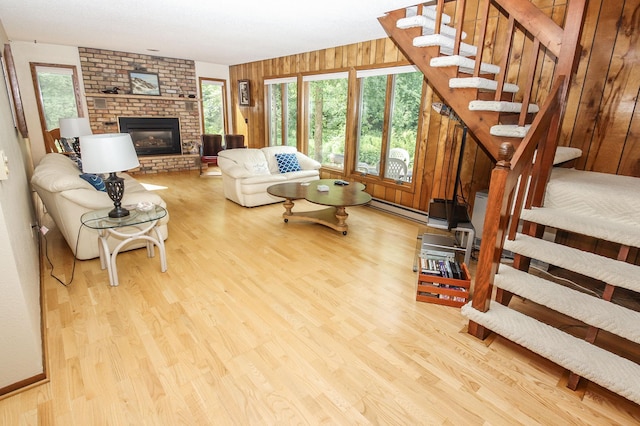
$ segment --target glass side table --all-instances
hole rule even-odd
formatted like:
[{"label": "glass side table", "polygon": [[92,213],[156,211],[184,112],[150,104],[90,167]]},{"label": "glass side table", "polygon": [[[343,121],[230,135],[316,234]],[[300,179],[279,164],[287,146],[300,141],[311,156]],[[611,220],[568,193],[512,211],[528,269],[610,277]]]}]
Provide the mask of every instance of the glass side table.
[{"label": "glass side table", "polygon": [[[117,255],[124,246],[133,241],[145,239],[148,257],[154,257],[154,247],[157,246],[160,253],[161,271],[166,272],[167,268],[166,253],[163,239],[158,230],[158,221],[167,215],[167,210],[158,205],[152,205],[150,209],[143,211],[127,206],[130,212],[128,216],[120,218],[112,218],[107,215],[113,207],[89,212],[82,215],[81,220],[83,225],[99,232],[98,240],[101,268],[108,269],[110,286],[119,286],[116,262]],[[108,243],[109,237],[123,240],[111,252]]]}]

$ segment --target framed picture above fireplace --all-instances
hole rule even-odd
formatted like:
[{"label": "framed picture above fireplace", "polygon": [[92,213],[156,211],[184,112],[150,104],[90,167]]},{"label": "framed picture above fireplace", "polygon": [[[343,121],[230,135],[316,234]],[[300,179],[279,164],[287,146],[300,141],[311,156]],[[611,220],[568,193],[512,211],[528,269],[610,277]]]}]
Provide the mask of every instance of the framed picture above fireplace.
[{"label": "framed picture above fireplace", "polygon": [[158,74],[154,73],[135,71],[130,71],[129,73],[131,89],[131,94],[144,95],[160,95],[160,88]]}]

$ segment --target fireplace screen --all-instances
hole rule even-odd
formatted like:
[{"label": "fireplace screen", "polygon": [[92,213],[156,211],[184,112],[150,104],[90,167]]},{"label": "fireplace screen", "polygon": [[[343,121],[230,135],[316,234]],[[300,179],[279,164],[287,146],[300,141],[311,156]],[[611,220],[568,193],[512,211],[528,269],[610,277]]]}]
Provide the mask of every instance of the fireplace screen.
[{"label": "fireplace screen", "polygon": [[121,117],[119,120],[120,132],[130,134],[134,144],[137,154],[141,156],[148,155],[158,155],[181,154],[181,148],[179,126],[179,122],[178,118],[155,118],[133,117]]}]

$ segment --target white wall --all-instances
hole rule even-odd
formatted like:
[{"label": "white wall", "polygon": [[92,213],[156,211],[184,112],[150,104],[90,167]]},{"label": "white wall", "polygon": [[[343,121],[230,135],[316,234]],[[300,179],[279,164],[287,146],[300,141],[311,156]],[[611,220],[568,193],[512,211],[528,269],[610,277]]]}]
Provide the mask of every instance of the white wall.
[{"label": "white wall", "polygon": [[[76,65],[80,86],[81,98],[85,99],[79,53],[77,47],[64,46],[20,41],[12,41],[11,47],[18,79],[21,91],[26,120],[30,138],[32,142],[32,151],[34,164],[38,164],[45,153],[44,140],[37,107],[35,90],[30,69],[30,62],[64,65]],[[88,117],[86,102],[83,102],[84,115]]]},{"label": "white wall", "polygon": [[[44,372],[41,324],[39,258],[37,237],[30,226],[35,223],[30,185],[28,181],[31,164],[29,140],[22,139],[14,126],[7,87],[0,83],[0,148],[8,158],[9,176],[7,180],[0,180],[0,388],[2,388],[33,377]],[[3,29],[0,25],[0,43],[2,47],[8,41]]]}]

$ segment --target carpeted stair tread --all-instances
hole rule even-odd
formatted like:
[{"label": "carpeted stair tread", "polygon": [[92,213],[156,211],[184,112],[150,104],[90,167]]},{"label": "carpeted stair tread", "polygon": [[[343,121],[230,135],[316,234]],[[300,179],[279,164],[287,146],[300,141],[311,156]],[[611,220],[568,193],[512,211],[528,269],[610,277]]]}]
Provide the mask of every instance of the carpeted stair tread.
[{"label": "carpeted stair tread", "polygon": [[[475,60],[459,55],[453,55],[449,56],[443,56],[432,58],[430,61],[430,67],[446,67],[457,66],[460,73],[473,74],[475,66]],[[489,74],[498,74],[500,71],[500,67],[493,64],[481,62],[480,73]]]},{"label": "carpeted stair tread", "polygon": [[505,239],[504,249],[535,259],[581,274],[600,280],[612,285],[640,293],[640,266],[634,265],[588,252],[518,233],[515,240]]},{"label": "carpeted stair tread", "polygon": [[578,148],[561,146],[557,146],[554,158],[554,165],[580,158],[582,155],[582,150]]},{"label": "carpeted stair tread", "polygon": [[461,308],[461,313],[469,319],[581,376],[634,402],[640,404],[640,365],[568,334],[509,308],[492,301],[489,310],[484,313],[474,309],[469,302]]},{"label": "carpeted stair tread", "polygon": [[640,344],[640,312],[632,310],[591,295],[586,294],[519,270],[505,264],[501,264],[495,278],[494,284],[498,287],[583,322]]},{"label": "carpeted stair tread", "polygon": [[603,240],[634,247],[640,247],[640,227],[632,226],[612,220],[604,220],[599,217],[589,216],[575,212],[569,212],[565,209],[544,207],[540,208],[523,209],[521,215],[521,219],[552,227],[593,237]]},{"label": "carpeted stair tread", "polygon": [[[511,113],[520,113],[523,107],[523,104],[518,102],[496,101],[484,101],[476,100],[469,103],[469,110],[474,111],[489,111]],[[539,107],[535,104],[528,104],[528,113],[535,113],[539,112]]]},{"label": "carpeted stair tread", "polygon": [[490,134],[494,136],[510,137],[519,138],[524,138],[530,129],[530,125],[521,126],[515,125],[495,125],[490,128]]},{"label": "carpeted stair tread", "polygon": [[[436,21],[437,11],[437,5],[428,5],[425,3],[423,3],[423,8],[422,15],[432,20]],[[417,6],[411,6],[406,8],[406,16],[408,17],[417,16]],[[443,13],[441,15],[441,20],[443,24],[451,24],[451,16]]]},{"label": "carpeted stair tread", "polygon": [[[429,35],[435,33],[435,20],[423,15],[418,15],[399,19],[396,23],[397,28],[406,29],[417,27],[421,27],[423,30],[422,35]],[[449,37],[455,38],[456,34],[456,29],[442,23],[440,27],[440,33]],[[463,31],[461,38],[464,40],[466,38],[467,34]]]},{"label": "carpeted stair tread", "polygon": [[[415,37],[413,40],[413,46],[418,47],[423,47],[440,46],[440,53],[446,55],[450,55],[453,53],[454,39],[440,34],[434,34],[432,35],[427,35]],[[464,43],[460,43],[460,50],[459,55],[464,56],[475,56],[477,53],[477,49],[475,46]]]},{"label": "carpeted stair tread", "polygon": [[[497,81],[485,78],[477,77],[464,77],[460,78],[453,78],[449,80],[449,88],[471,88],[488,91],[496,91],[498,85]],[[517,85],[509,83],[504,83],[503,92],[510,93],[515,93],[519,91],[519,87]]]},{"label": "carpeted stair tread", "polygon": [[640,228],[640,178],[565,168],[554,168],[545,192],[544,206],[550,208],[558,208],[586,216],[599,219],[604,223],[609,221],[628,226],[630,230]]}]

